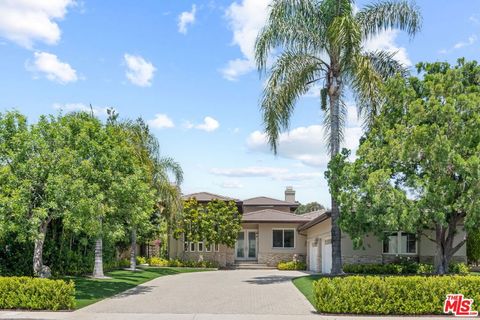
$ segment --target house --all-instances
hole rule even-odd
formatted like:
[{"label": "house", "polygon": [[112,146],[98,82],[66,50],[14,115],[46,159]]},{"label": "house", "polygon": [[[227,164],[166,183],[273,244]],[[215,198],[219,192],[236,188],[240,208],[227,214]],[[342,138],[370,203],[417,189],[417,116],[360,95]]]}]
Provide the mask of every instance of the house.
[{"label": "house", "polygon": [[[171,239],[170,252],[170,258],[175,258],[187,260],[210,260],[218,262],[220,266],[227,266],[243,262],[256,263],[274,267],[281,261],[302,260],[306,262],[309,270],[317,272],[329,273],[331,269],[331,239],[330,232],[331,224],[330,213],[324,210],[316,211],[300,215],[293,213],[299,204],[295,199],[295,190],[291,187],[286,187],[284,200],[275,199],[267,197],[258,197],[242,200],[206,192],[202,192],[185,195],[184,199],[194,198],[201,203],[207,203],[215,199],[226,201],[234,201],[242,215],[242,230],[238,234],[235,248],[229,248],[223,245],[207,245],[202,242],[189,243],[179,239]],[[390,232],[386,241],[382,241],[372,235],[367,235],[364,239],[362,248],[355,249],[352,241],[346,234],[342,234],[342,256],[344,263],[386,263],[395,261],[402,257],[406,257],[421,262],[432,262],[435,250],[434,244],[424,236],[400,232]],[[466,262],[466,249],[464,245],[454,256],[454,260]],[[459,230],[457,236],[458,242],[465,236],[464,231]]]}]

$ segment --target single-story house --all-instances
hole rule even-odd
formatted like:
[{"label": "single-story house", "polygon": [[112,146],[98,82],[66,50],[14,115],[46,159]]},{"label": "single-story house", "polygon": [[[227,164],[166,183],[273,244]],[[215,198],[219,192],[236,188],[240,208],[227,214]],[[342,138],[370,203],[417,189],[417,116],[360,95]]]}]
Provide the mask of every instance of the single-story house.
[{"label": "single-story house", "polygon": [[[299,204],[295,199],[295,192],[292,187],[287,187],[284,200],[275,199],[267,197],[258,197],[241,200],[205,192],[184,195],[184,199],[194,198],[201,203],[207,203],[215,199],[227,201],[235,201],[242,216],[242,230],[238,234],[235,248],[229,248],[223,245],[212,245],[206,246],[203,242],[193,243],[188,243],[180,239],[170,239],[170,258],[175,258],[189,260],[210,260],[218,262],[220,266],[229,266],[244,262],[256,263],[274,267],[281,261],[302,260],[307,263],[308,270],[316,272],[329,273],[331,269],[331,238],[330,233],[331,223],[330,212],[323,210],[316,211],[300,215],[294,213]],[[352,241],[346,233],[342,234],[342,254],[343,262],[347,264],[362,263],[387,263],[407,257],[415,261],[432,263],[435,252],[435,244],[424,236],[400,231],[389,232],[386,240],[382,241],[372,235],[365,236],[362,248],[355,249]],[[455,261],[466,262],[466,246],[464,245],[454,256]],[[460,226],[456,236],[456,243],[460,242],[465,237],[465,233]]]}]

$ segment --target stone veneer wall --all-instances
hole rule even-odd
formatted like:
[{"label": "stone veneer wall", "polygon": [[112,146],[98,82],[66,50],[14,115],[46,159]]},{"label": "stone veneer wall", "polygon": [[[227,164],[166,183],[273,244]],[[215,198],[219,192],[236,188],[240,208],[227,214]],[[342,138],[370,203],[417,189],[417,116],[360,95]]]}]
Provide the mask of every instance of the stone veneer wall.
[{"label": "stone veneer wall", "polygon": [[220,246],[219,252],[182,252],[176,257],[182,260],[197,261],[210,261],[217,262],[220,267],[224,267],[229,266],[234,264],[234,249],[228,248],[225,246]]},{"label": "stone veneer wall", "polygon": [[277,266],[279,262],[291,261],[294,259],[294,255],[298,256],[297,257],[297,260],[304,262],[305,262],[305,255],[297,254],[284,252],[286,253],[259,253],[258,256],[258,263],[262,264],[266,264],[266,265],[271,267],[275,267]]}]

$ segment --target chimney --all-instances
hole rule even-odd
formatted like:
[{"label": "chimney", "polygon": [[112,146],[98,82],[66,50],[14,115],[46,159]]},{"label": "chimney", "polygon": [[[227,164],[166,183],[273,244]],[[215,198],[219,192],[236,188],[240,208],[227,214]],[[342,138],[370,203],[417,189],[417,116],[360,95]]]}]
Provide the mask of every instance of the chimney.
[{"label": "chimney", "polygon": [[285,192],[285,201],[293,203],[295,203],[295,191],[292,186],[287,186]]}]

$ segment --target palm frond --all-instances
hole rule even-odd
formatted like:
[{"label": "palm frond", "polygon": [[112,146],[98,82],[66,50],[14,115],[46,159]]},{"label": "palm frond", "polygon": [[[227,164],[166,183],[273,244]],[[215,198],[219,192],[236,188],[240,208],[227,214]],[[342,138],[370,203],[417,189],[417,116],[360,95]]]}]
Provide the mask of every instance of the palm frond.
[{"label": "palm frond", "polygon": [[[329,26],[327,32],[329,43],[331,53],[338,57],[339,60],[348,62],[352,59],[354,55],[360,52],[362,39],[361,30],[357,22],[352,15],[341,16],[335,17]],[[348,63],[344,63],[341,65],[348,65]]]},{"label": "palm frond", "polygon": [[300,51],[315,51],[315,48],[320,48],[325,41],[322,25],[319,19],[316,1],[310,0],[274,0],[270,6],[271,9],[266,24],[262,29],[257,37],[255,45],[255,60],[259,71],[265,71],[268,57],[270,53],[274,48],[281,47],[285,49]]},{"label": "palm frond", "polygon": [[404,77],[408,76],[409,74],[407,67],[395,59],[396,52],[391,52],[383,50],[376,50],[378,51],[367,52],[364,54],[370,61],[374,69],[380,76],[384,81],[391,77],[399,74]]},{"label": "palm frond", "polygon": [[183,171],[179,163],[168,157],[163,157],[158,161],[157,166],[157,171],[160,172],[168,174],[169,173],[173,174],[174,178],[174,181],[175,185],[179,186],[183,181]]},{"label": "palm frond", "polygon": [[284,51],[277,60],[272,70],[261,100],[261,108],[263,116],[265,131],[267,134],[269,143],[275,154],[277,150],[278,139],[281,131],[288,129],[290,120],[296,101],[301,95],[305,94],[313,83],[318,80],[322,73],[324,62],[320,59],[316,57],[305,53],[292,51]]},{"label": "palm frond", "polygon": [[413,3],[410,3],[406,1],[398,1],[388,0],[374,3],[366,6],[356,14],[356,18],[362,29],[365,37],[370,37],[375,35],[382,31],[394,28],[405,31],[412,37],[420,31],[422,23],[422,17],[418,6]]},{"label": "palm frond", "polygon": [[372,120],[377,115],[380,103],[380,89],[383,83],[382,75],[377,70],[369,55],[358,54],[353,61],[353,67],[349,75],[349,81],[355,95],[359,115],[364,119],[365,126],[368,127]]}]

